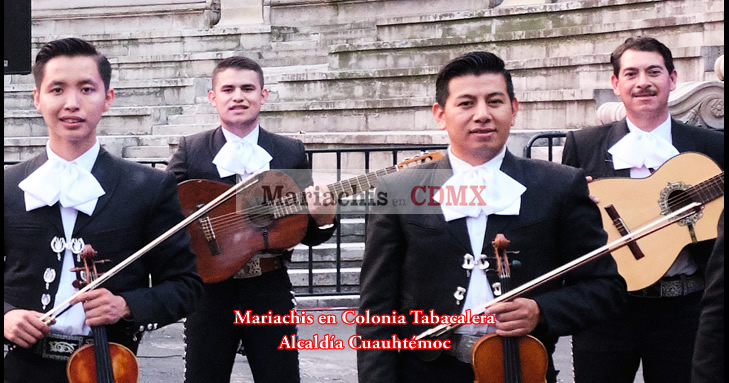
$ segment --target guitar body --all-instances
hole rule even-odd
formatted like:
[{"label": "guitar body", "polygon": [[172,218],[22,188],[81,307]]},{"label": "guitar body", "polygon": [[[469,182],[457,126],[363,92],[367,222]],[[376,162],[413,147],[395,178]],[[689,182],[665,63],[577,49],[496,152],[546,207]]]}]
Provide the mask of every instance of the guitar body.
[{"label": "guitar body", "polygon": [[[293,214],[278,217],[271,205],[271,201],[300,193],[299,189],[293,180],[285,174],[275,171],[266,171],[261,176],[261,181],[242,191],[233,198],[227,200],[194,223],[190,224],[187,229],[191,237],[191,248],[196,255],[198,271],[205,283],[215,283],[230,278],[248,262],[257,252],[264,251],[276,252],[288,249],[299,243],[305,236],[308,224],[308,213],[306,209],[300,211],[299,206],[293,206],[289,209],[285,206],[273,205]],[[216,181],[194,179],[183,182],[178,185],[178,193],[184,215],[188,216],[232,187]]]},{"label": "guitar body", "polygon": [[686,219],[693,221],[690,226],[684,221],[672,225],[636,241],[644,256],[638,259],[627,246],[612,252],[620,274],[626,280],[628,291],[635,291],[646,287],[656,282],[666,273],[677,257],[681,249],[692,242],[716,238],[718,220],[724,205],[723,186],[723,172],[709,157],[698,153],[684,153],[669,160],[648,178],[639,179],[621,178],[604,178],[589,183],[590,194],[598,197],[604,228],[608,235],[608,242],[612,242],[622,236],[604,207],[613,205],[629,231],[634,230],[682,207],[688,202],[693,202],[697,197],[686,191],[687,186],[695,186],[721,174],[720,185],[710,185],[716,189],[720,187],[720,196],[704,201],[704,211]]}]

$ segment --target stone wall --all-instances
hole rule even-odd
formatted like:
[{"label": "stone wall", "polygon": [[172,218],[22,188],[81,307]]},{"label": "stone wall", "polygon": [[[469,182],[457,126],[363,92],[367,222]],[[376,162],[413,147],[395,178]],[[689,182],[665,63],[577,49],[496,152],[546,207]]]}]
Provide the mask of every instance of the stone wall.
[{"label": "stone wall", "polygon": [[[302,139],[308,147],[363,147],[367,146],[447,143],[446,134],[436,128],[430,111],[434,98],[434,79],[442,64],[468,50],[490,50],[504,58],[512,73],[521,109],[508,147],[518,154],[530,137],[539,132],[582,128],[599,123],[595,112],[600,104],[616,100],[610,88],[609,53],[628,36],[653,35],[673,49],[680,82],[701,82],[715,79],[713,63],[724,47],[724,1],[703,0],[660,0],[506,1],[493,8],[500,1],[330,0],[262,0],[238,2],[238,8],[223,0],[158,0],[141,2],[127,0],[81,0],[72,1],[44,0],[33,3],[32,55],[49,39],[71,35],[87,38],[109,57],[114,70],[112,84],[118,96],[99,128],[101,142],[114,153],[130,158],[167,158],[175,148],[179,137],[218,125],[217,115],[206,99],[212,69],[220,59],[234,55],[250,56],[262,65],[271,95],[263,110],[262,123],[266,128]],[[43,120],[32,105],[32,76],[4,76],[5,160],[22,160],[42,149],[47,139]],[[257,24],[233,16],[245,4],[253,7]]]}]

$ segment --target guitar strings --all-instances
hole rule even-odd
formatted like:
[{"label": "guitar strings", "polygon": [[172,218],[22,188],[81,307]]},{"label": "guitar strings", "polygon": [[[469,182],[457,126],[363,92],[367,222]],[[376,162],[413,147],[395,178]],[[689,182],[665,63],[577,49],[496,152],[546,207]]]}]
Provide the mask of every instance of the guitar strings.
[{"label": "guitar strings", "polygon": [[[224,233],[249,224],[259,218],[272,215],[277,219],[277,214],[281,216],[306,210],[306,196],[304,192],[300,192],[286,198],[276,200],[260,206],[256,206],[238,210],[210,218],[211,229],[217,233]],[[723,172],[699,184],[685,189],[686,193],[682,193],[668,198],[667,203],[671,206],[679,205],[685,203],[692,202],[694,195],[699,194],[700,195],[706,191],[710,192],[714,191],[718,192],[720,187],[723,186],[723,178],[724,172]],[[339,183],[349,183],[352,190],[352,194],[356,194],[357,190],[352,187],[351,180],[345,180]],[[377,177],[369,174],[358,178],[367,177],[368,181]],[[330,188],[336,188],[335,183],[327,187]],[[330,189],[331,193],[337,192]],[[341,192],[346,192],[343,188]]]},{"label": "guitar strings", "polygon": [[[207,232],[224,230],[228,228],[234,228],[239,227],[244,224],[252,222],[256,218],[271,215],[271,209],[273,209],[274,219],[277,212],[282,216],[292,212],[285,211],[290,208],[298,208],[294,213],[304,210],[306,205],[306,199],[305,194],[301,192],[282,201],[281,199],[262,205],[232,212],[213,217],[208,217],[208,224],[203,225],[203,231]],[[377,177],[390,174],[403,168],[424,163],[441,158],[441,153],[426,153],[412,159],[408,159],[396,165],[391,166],[337,183],[326,186],[333,195],[353,195],[373,188]],[[351,193],[343,188],[346,183],[351,191]],[[367,184],[366,188],[362,187],[363,180]],[[358,189],[355,189],[353,181],[356,181]],[[337,192],[337,186],[340,186],[342,192]]]},{"label": "guitar strings", "polygon": [[[304,192],[300,192],[282,199],[275,200],[260,206],[256,206],[242,209],[232,212],[209,218],[212,230],[217,233],[224,233],[249,224],[257,219],[272,215],[276,218],[279,216],[287,215],[293,213],[302,212],[306,210],[306,196]],[[710,192],[714,191],[718,192],[720,187],[723,186],[723,178],[724,172],[723,172],[699,184],[685,189],[686,193],[682,193],[668,198],[667,203],[671,206],[679,205],[685,203],[692,202],[694,195],[699,194],[700,195],[706,191]],[[364,177],[369,181],[374,181],[377,175],[373,174],[366,175],[354,178],[358,180]],[[352,179],[341,181],[340,184],[349,183],[353,194],[359,192],[352,185]],[[326,186],[330,189],[330,193],[334,194],[338,191],[330,188],[336,188],[336,184]],[[386,175],[391,168],[387,168],[386,170],[382,170]],[[360,182],[358,186],[363,189]],[[342,193],[347,192],[342,188]]]},{"label": "guitar strings", "polygon": [[[252,222],[257,218],[273,215],[277,218],[277,214],[281,216],[306,210],[307,205],[306,192],[300,192],[291,196],[266,203],[260,206],[255,206],[243,209],[209,218],[213,230],[218,231],[230,227],[239,227],[244,224]],[[395,165],[384,169],[327,186],[331,194],[338,195],[349,195],[356,194],[362,191],[371,190],[374,182],[378,176],[389,174],[398,169]],[[351,192],[343,188],[346,182]],[[357,180],[356,186],[356,190],[352,180]],[[362,187],[363,182],[367,183],[368,187]],[[339,183],[341,191],[336,189]]]},{"label": "guitar strings", "polygon": [[724,172],[721,173],[710,178],[709,179],[694,186],[689,187],[684,190],[687,193],[682,193],[676,196],[670,197],[667,200],[668,205],[671,206],[686,204],[694,201],[693,196],[698,194],[703,196],[704,191],[712,192],[713,191],[717,192],[721,191],[719,195],[708,194],[716,198],[723,193],[723,183]]}]

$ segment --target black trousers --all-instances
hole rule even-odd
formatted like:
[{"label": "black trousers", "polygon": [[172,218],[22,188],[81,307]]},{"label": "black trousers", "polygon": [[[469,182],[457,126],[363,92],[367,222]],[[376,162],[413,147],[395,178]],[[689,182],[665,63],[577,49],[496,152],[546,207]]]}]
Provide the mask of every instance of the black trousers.
[{"label": "black trousers", "polygon": [[4,383],[44,383],[49,382],[68,383],[66,371],[67,361],[62,361],[45,359],[32,353],[30,350],[25,349],[17,348],[8,352],[4,359]]},{"label": "black trousers", "polygon": [[573,350],[575,379],[575,383],[632,383],[642,360],[643,375],[645,383],[690,383],[692,358],[698,323],[702,291],[684,296],[665,298],[648,298],[629,296],[627,308],[620,317],[615,320],[587,330],[573,336]]},{"label": "black trousers", "polygon": [[257,277],[244,279],[231,279],[215,284],[207,284],[203,286],[203,295],[197,310],[187,318],[185,324],[186,364],[185,381],[191,383],[229,383],[239,341],[242,342],[255,382],[300,382],[299,371],[298,350],[278,350],[283,337],[296,334],[296,325],[234,325],[234,310],[240,310],[243,315],[247,309],[256,314],[268,314],[269,310],[274,314],[287,315],[294,306],[291,285],[285,268],[280,268]]}]

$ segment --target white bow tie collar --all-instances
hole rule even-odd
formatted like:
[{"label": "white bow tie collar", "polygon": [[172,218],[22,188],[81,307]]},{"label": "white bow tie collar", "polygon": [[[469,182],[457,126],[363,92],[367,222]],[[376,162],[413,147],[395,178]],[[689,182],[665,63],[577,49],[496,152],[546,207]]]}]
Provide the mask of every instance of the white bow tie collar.
[{"label": "white bow tie collar", "polygon": [[95,177],[91,173],[74,162],[70,162],[54,159],[49,159],[24,180],[20,182],[19,187],[24,191],[26,211],[30,211],[45,206],[53,206],[56,202],[60,202],[61,206],[76,209],[88,215],[92,214],[100,196],[104,196],[105,192]]},{"label": "white bow tie collar", "polygon": [[521,195],[526,191],[525,187],[502,171],[491,167],[475,167],[466,171],[456,173],[450,178],[446,182],[436,194],[435,199],[439,202],[446,221],[449,221],[465,217],[476,217],[481,214],[518,215],[520,210]]},{"label": "white bow tie collar", "polygon": [[272,159],[271,155],[264,149],[258,145],[243,139],[238,139],[227,141],[212,161],[215,164],[221,177],[227,177],[236,174],[247,175],[266,168]]},{"label": "white bow tie collar", "polygon": [[643,167],[650,169],[655,169],[659,167],[669,159],[679,154],[678,150],[669,142],[657,135],[642,131],[631,131],[610,148],[608,151],[613,157],[613,167],[617,170],[631,168],[639,169]]}]

